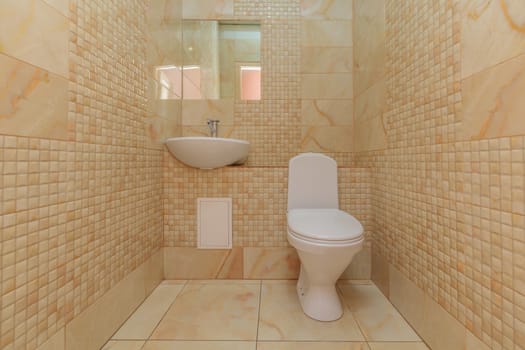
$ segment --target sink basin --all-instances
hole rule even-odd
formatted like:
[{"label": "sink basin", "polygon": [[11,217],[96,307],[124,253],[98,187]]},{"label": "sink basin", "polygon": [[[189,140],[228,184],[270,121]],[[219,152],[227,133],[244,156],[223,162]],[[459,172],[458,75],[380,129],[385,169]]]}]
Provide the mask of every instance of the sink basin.
[{"label": "sink basin", "polygon": [[176,137],[167,139],[165,142],[171,154],[177,159],[188,166],[204,169],[212,169],[230,165],[242,164],[247,160],[249,149],[249,141],[227,138],[197,137]]}]

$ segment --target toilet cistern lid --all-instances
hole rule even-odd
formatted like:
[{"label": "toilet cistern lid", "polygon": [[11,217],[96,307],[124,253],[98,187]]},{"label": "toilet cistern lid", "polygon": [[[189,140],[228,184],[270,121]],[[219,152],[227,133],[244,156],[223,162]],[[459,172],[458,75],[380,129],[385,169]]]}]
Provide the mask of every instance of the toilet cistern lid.
[{"label": "toilet cistern lid", "polygon": [[288,212],[288,227],[296,234],[312,239],[331,241],[346,241],[356,239],[360,239],[363,233],[363,227],[359,221],[349,214],[343,211],[336,209],[293,209]]}]

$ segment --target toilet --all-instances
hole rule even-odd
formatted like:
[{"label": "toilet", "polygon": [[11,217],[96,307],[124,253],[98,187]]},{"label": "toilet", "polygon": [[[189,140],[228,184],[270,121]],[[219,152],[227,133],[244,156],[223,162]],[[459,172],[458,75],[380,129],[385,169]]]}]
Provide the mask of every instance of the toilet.
[{"label": "toilet", "polygon": [[289,242],[297,251],[301,264],[299,278],[297,284],[297,291],[300,303],[305,314],[316,320],[323,321],[331,321],[339,319],[344,312],[335,285],[338,279],[353,259],[354,255],[360,251],[364,242],[363,227],[359,221],[346,212],[339,210],[338,195],[337,164],[334,159],[319,153],[305,153],[294,157],[289,161],[287,224],[287,237]]}]

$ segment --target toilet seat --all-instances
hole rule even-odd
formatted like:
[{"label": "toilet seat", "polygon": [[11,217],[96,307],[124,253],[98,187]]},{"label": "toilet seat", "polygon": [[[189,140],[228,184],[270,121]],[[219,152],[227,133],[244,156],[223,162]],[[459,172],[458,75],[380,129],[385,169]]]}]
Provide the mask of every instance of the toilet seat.
[{"label": "toilet seat", "polygon": [[344,245],[361,242],[363,239],[363,227],[358,220],[349,214],[338,209],[292,209],[287,213],[288,223],[288,233],[297,239],[314,244],[333,245]]}]

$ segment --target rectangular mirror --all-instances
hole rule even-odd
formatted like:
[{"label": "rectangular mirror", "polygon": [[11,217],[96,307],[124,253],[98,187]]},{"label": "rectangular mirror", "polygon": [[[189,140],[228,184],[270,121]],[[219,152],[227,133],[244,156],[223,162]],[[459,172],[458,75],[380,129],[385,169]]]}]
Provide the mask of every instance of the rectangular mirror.
[{"label": "rectangular mirror", "polygon": [[178,72],[171,72],[170,77],[182,79],[182,93],[183,99],[226,99],[261,100],[261,80],[260,47],[261,41],[260,24],[234,21],[196,20],[183,20],[183,68],[178,67]]}]

